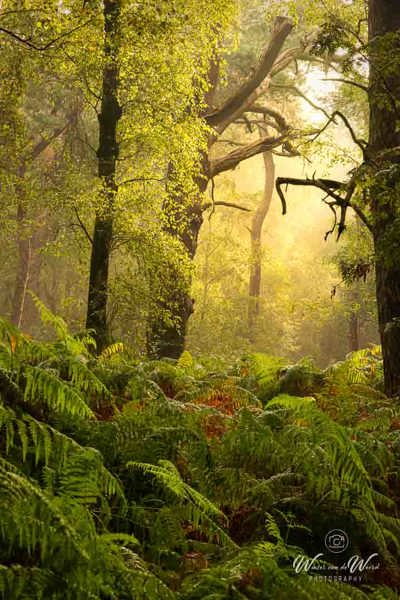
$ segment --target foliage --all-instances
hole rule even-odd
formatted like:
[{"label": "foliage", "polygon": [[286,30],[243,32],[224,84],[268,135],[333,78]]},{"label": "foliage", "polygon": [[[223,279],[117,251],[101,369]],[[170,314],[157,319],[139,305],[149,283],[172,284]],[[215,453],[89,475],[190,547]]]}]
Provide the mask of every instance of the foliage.
[{"label": "foliage", "polygon": [[[345,529],[351,540],[351,554],[377,551],[385,565],[387,581],[396,587],[395,566],[399,550],[400,521],[396,517],[399,450],[398,413],[375,388],[381,359],[376,349],[361,352],[322,374],[308,361],[287,368],[281,360],[262,355],[248,356],[225,371],[210,361],[207,368],[186,352],[179,361],[133,362],[120,346],[110,348],[96,359],[91,355],[91,338],[72,336],[63,322],[36,300],[44,320],[54,327],[57,337],[54,342],[36,342],[3,321],[1,328],[1,454],[0,469],[1,519],[0,588],[3,598],[144,598],[198,599],[209,598],[308,598],[315,592],[321,598],[392,598],[391,591],[378,586],[373,574],[367,575],[361,588],[310,579],[307,574],[295,573],[292,563],[297,555],[315,556],[326,532],[336,526]],[[354,411],[361,398],[376,399],[373,415]],[[306,382],[309,396],[290,395],[289,391],[302,391]],[[35,368],[41,377],[31,376]]]},{"label": "foliage", "polygon": [[[5,599],[158,600],[337,598],[395,598],[399,595],[400,411],[394,400],[385,397],[382,357],[377,341],[372,266],[396,267],[399,234],[397,149],[369,158],[368,133],[368,108],[394,113],[383,83],[396,80],[398,35],[377,35],[369,45],[365,0],[175,0],[138,3],[125,0],[2,0],[0,11],[0,72],[5,83],[0,92],[0,201],[2,218],[0,306],[13,323],[0,319],[0,596]],[[372,236],[354,218],[338,246],[322,242],[327,229],[326,206],[311,205],[320,195],[298,194],[283,222],[279,205],[273,199],[261,251],[262,283],[255,333],[250,336],[246,318],[249,301],[249,226],[264,183],[259,155],[212,184],[208,200],[201,193],[214,160],[258,144],[260,128],[288,139],[274,149],[277,172],[285,171],[289,154],[293,176],[310,176],[318,159],[318,175],[331,177],[332,167],[355,184],[354,201],[365,223],[384,226]],[[121,111],[112,155],[116,173],[106,178],[111,201],[106,203],[98,171],[99,108],[102,104],[108,49],[104,8],[118,6],[115,86]],[[108,319],[116,341],[97,354],[92,331],[83,331],[89,256],[103,217],[112,222],[112,241],[104,245]],[[252,73],[276,17],[290,16],[296,26],[267,76],[244,102],[223,135],[207,126],[221,106]],[[179,323],[179,305],[193,277],[195,306],[185,351],[177,360],[149,360],[152,325],[169,328]],[[378,554],[380,569],[364,571],[359,582],[319,580],[353,555],[365,557]],[[350,546],[338,558],[324,545],[325,535],[334,528],[347,532]],[[381,308],[390,301],[397,270],[383,284]],[[298,556],[309,565],[322,553],[322,559],[308,573],[295,571]],[[329,114],[338,109],[351,116],[340,125]],[[390,338],[398,320],[382,318]],[[379,76],[368,83],[368,59]],[[185,312],[193,307],[193,299],[186,297]],[[196,239],[205,214],[209,220]],[[341,195],[345,184],[333,188]]]},{"label": "foliage", "polygon": [[126,513],[126,500],[119,481],[105,468],[102,456],[95,448],[82,446],[56,426],[57,418],[92,419],[93,413],[86,401],[88,395],[103,396],[108,391],[87,365],[90,355],[88,349],[92,342],[90,338],[79,340],[68,334],[61,319],[53,316],[41,305],[44,320],[52,322],[58,334],[58,340],[52,344],[34,342],[6,323],[1,323],[1,411],[0,424],[2,435],[0,470],[1,520],[1,548],[0,592],[3,598],[92,598],[115,597],[120,594],[127,598],[135,598],[133,587],[150,579],[149,589],[159,589],[159,597],[168,596],[162,585],[153,578],[135,551],[139,541],[131,534],[112,535],[106,528],[111,518]]}]

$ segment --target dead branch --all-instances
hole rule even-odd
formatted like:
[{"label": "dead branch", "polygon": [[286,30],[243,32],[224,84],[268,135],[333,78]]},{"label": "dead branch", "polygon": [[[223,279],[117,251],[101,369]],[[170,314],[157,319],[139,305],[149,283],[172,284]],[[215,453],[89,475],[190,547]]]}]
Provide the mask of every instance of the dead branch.
[{"label": "dead branch", "polygon": [[78,225],[82,230],[90,243],[91,244],[93,244],[93,239],[91,235],[89,234],[88,230],[82,220],[80,216],[77,208],[76,205],[73,205],[73,208],[79,225]]},{"label": "dead branch", "polygon": [[243,105],[249,97],[262,83],[270,73],[285,41],[293,27],[293,23],[288,19],[284,17],[278,17],[275,22],[271,38],[264,51],[258,64],[251,75],[239,88],[221,107],[212,113],[205,116],[206,122],[212,127],[216,127],[228,121]]},{"label": "dead branch", "polygon": [[241,162],[263,152],[272,150],[286,141],[287,137],[286,135],[282,135],[278,136],[268,136],[254,142],[243,147],[239,148],[220,158],[216,158],[210,162],[210,177],[213,177],[222,172],[233,169]]},{"label": "dead branch", "polygon": [[[287,206],[285,196],[282,190],[282,186],[286,185],[303,186],[311,186],[323,190],[326,195],[323,200],[334,214],[334,222],[332,228],[325,234],[325,239],[337,229],[337,239],[339,239],[345,228],[347,208],[351,207],[368,228],[370,231],[373,227],[360,207],[352,201],[353,196],[356,188],[356,180],[358,171],[355,171],[349,181],[345,183],[340,181],[322,178],[320,179],[310,178],[302,179],[287,177],[278,177],[276,180],[276,190],[281,201],[282,207],[282,214],[286,214],[287,210]],[[345,196],[343,197],[337,192],[345,191]],[[338,220],[337,209],[339,209],[340,215]],[[333,198],[329,202],[327,198]]]},{"label": "dead branch", "polygon": [[292,93],[300,97],[304,100],[313,108],[321,112],[329,119],[330,115],[324,108],[320,106],[315,103],[304,94],[300,89],[295,86],[291,85],[279,84],[272,84],[270,86],[278,89],[282,89]]},{"label": "dead branch", "polygon": [[335,120],[336,116],[340,117],[349,132],[352,139],[355,144],[359,147],[362,152],[364,160],[366,159],[367,142],[361,138],[358,138],[346,116],[336,109],[329,118],[327,122],[319,131],[313,139],[313,141],[323,133],[331,123],[338,124]]},{"label": "dead branch", "polygon": [[355,81],[346,79],[338,78],[324,78],[323,81],[341,82],[342,83],[354,86],[368,93],[369,92],[369,88],[367,86]]},{"label": "dead branch", "polygon": [[275,109],[270,107],[254,104],[247,109],[246,108],[246,112],[251,112],[261,114],[272,117],[276,124],[278,129],[282,132],[286,132],[290,130],[290,126],[283,115]]},{"label": "dead branch", "polygon": [[223,206],[247,212],[251,212],[251,209],[238,204],[232,202],[220,201],[217,201],[213,202],[208,202],[202,205],[202,210],[204,211],[212,207],[217,206]]}]

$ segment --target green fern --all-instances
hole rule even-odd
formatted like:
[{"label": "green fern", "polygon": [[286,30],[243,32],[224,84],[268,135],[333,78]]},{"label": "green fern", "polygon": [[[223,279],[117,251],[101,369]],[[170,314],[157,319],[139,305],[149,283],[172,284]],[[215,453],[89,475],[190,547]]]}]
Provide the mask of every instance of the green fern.
[{"label": "green fern", "polygon": [[140,470],[145,474],[153,476],[159,482],[183,504],[186,509],[186,515],[195,527],[207,531],[220,542],[228,546],[236,546],[230,538],[217,523],[217,521],[226,522],[226,517],[217,507],[214,503],[183,481],[176,467],[170,461],[164,460],[160,460],[158,465],[133,462],[128,462],[127,467]]},{"label": "green fern", "polygon": [[[131,362],[118,345],[99,358],[93,357],[91,336],[72,336],[63,322],[35,300],[45,322],[55,329],[56,341],[43,343],[27,338],[9,324],[0,321],[0,596],[6,600],[55,599],[215,600],[268,598],[279,599],[395,598],[395,591],[372,584],[369,590],[321,582],[294,572],[292,562],[297,553],[313,556],[316,541],[334,523],[342,524],[358,552],[366,545],[379,551],[389,572],[398,559],[400,533],[396,495],[399,467],[398,410],[378,391],[379,354],[353,356],[318,380],[313,366],[305,362],[283,370],[282,361],[258,354],[225,371],[219,363],[199,364],[194,357],[184,354],[179,361]],[[289,395],[287,385],[293,379],[311,385],[305,396]],[[105,404],[121,408],[100,421],[93,410]],[[230,404],[230,414],[223,413],[223,400],[210,408],[206,401],[221,398]],[[351,369],[361,369],[366,379],[355,382]]]}]

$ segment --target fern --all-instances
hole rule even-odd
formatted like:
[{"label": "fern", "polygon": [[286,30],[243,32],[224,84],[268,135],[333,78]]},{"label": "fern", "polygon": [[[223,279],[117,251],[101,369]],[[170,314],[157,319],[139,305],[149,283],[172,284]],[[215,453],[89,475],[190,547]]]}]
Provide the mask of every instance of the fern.
[{"label": "fern", "polygon": [[[399,411],[379,391],[380,356],[374,349],[349,359],[321,375],[308,360],[287,368],[281,360],[259,355],[247,357],[230,370],[210,359],[207,366],[185,352],[178,361],[130,362],[120,346],[112,346],[98,359],[91,354],[93,344],[89,335],[73,336],[61,320],[36,301],[44,320],[55,329],[56,341],[44,343],[29,339],[7,323],[0,322],[0,596],[8,600],[37,598],[92,600],[212,600],[270,598],[284,599],[393,598],[393,590],[378,587],[371,577],[371,589],[322,582],[294,572],[292,560],[299,553],[312,556],[324,533],[337,523],[347,531],[357,552],[371,547],[380,553],[391,577],[400,552],[396,489],[399,483]],[[355,383],[354,370],[365,378]]]},{"label": "fern", "polygon": [[93,416],[92,412],[81,395],[75,387],[63,381],[58,377],[56,372],[35,367],[26,366],[24,369],[24,374],[26,378],[26,383],[24,391],[24,400],[33,404],[37,402],[42,402],[51,410],[66,412],[72,416],[89,417]]},{"label": "fern", "polygon": [[229,546],[234,546],[233,542],[216,521],[226,521],[225,515],[208,499],[196,490],[184,482],[175,466],[170,461],[164,460],[160,460],[158,465],[133,462],[128,462],[127,467],[140,470],[144,473],[152,476],[158,481],[182,503],[186,509],[186,515],[195,527],[203,528],[204,524],[206,532],[208,528],[212,536],[217,538],[222,543]]},{"label": "fern", "polygon": [[101,362],[105,362],[112,357],[119,353],[123,352],[124,348],[124,346],[121,342],[117,342],[106,347],[101,353],[97,359]]}]

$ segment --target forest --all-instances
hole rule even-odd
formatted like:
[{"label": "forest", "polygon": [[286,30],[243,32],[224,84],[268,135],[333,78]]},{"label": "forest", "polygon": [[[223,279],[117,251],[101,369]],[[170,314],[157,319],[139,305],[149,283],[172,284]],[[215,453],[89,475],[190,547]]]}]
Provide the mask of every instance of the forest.
[{"label": "forest", "polygon": [[400,0],[0,0],[0,251],[0,599],[21,600],[396,600],[400,590]]}]

